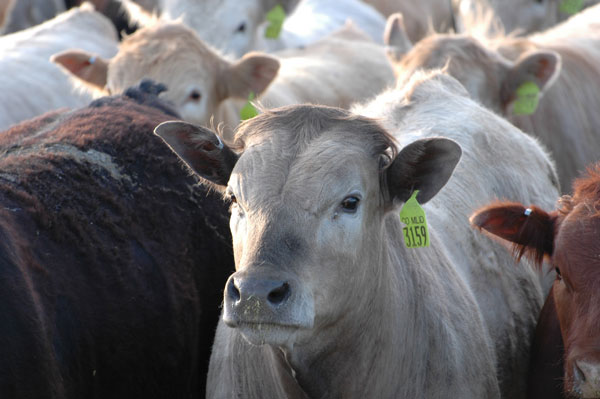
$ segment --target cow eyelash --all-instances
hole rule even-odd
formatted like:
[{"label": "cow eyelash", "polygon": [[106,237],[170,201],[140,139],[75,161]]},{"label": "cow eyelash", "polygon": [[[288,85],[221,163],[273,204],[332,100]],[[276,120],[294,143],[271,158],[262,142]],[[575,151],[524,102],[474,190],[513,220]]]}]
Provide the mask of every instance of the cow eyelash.
[{"label": "cow eyelash", "polygon": [[559,268],[557,266],[555,269],[557,279],[560,280],[562,280],[562,275]]}]

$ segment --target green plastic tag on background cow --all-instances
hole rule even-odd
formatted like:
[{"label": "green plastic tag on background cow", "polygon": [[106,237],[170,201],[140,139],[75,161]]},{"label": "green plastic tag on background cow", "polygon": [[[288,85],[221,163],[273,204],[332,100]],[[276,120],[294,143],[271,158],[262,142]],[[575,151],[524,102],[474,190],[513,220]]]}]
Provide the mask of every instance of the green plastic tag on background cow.
[{"label": "green plastic tag on background cow", "polygon": [[266,29],[265,33],[265,37],[270,39],[274,39],[278,38],[282,29],[283,24],[286,17],[286,14],[282,6],[278,4],[269,11],[266,16],[266,20],[270,23],[269,24]]},{"label": "green plastic tag on background cow", "polygon": [[407,247],[410,248],[429,247],[429,236],[425,212],[416,199],[419,190],[415,190],[409,199],[404,205],[400,212],[400,220],[406,225],[403,229],[404,240]]},{"label": "green plastic tag on background cow", "polygon": [[255,96],[254,92],[251,91],[248,97],[247,101],[243,107],[240,112],[240,118],[242,121],[245,120],[250,119],[258,115],[258,112],[251,102],[254,98]]},{"label": "green plastic tag on background cow", "polygon": [[572,15],[575,14],[581,10],[583,8],[584,0],[564,0],[560,3],[559,10],[563,13],[568,15]]},{"label": "green plastic tag on background cow", "polygon": [[515,115],[529,115],[534,113],[537,108],[539,100],[539,94],[540,90],[536,83],[529,81],[519,86],[516,91],[516,98],[513,110]]}]

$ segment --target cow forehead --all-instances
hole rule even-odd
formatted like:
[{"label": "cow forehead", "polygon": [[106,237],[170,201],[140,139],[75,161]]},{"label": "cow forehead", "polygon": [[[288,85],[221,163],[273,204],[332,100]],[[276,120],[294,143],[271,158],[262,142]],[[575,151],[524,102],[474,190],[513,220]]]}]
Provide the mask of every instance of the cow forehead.
[{"label": "cow forehead", "polygon": [[223,62],[217,53],[201,42],[193,32],[179,23],[165,23],[154,27],[142,29],[124,41],[119,52],[111,62],[108,79],[111,90],[117,92],[136,83],[142,78],[151,78],[168,85],[170,91],[189,82],[205,82],[214,81]]},{"label": "cow forehead", "polygon": [[329,206],[331,201],[341,200],[347,195],[354,193],[365,194],[379,185],[377,160],[356,143],[339,141],[340,137],[325,135],[316,139],[297,152],[298,148],[281,147],[277,141],[267,140],[247,148],[237,163],[229,185],[240,193],[242,200],[253,206],[273,206],[277,204],[293,205],[312,213],[318,213],[324,207]]},{"label": "cow forehead", "polygon": [[600,239],[600,217],[594,209],[591,216],[588,203],[580,203],[560,221],[558,231],[555,238],[553,259],[557,267],[577,285],[589,286],[593,284],[600,290]]}]

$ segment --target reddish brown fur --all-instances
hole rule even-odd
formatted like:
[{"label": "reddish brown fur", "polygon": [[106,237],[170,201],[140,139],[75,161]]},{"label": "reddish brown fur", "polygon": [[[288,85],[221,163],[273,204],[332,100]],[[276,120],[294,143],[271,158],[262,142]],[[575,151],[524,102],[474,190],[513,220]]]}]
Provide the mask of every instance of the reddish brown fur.
[{"label": "reddish brown fur", "polygon": [[[544,306],[545,311],[536,334],[534,345],[549,342],[565,344],[560,366],[564,373],[564,395],[595,397],[600,390],[600,382],[597,374],[600,367],[600,251],[600,167],[599,163],[588,168],[587,175],[575,180],[573,196],[563,196],[560,200],[560,209],[549,214],[538,208],[532,207],[532,214],[526,218],[523,213],[525,207],[515,203],[496,203],[479,210],[471,219],[473,224],[515,244],[517,258],[524,254],[533,257],[540,265],[544,256],[548,257],[557,274],[549,300],[554,304]],[[533,387],[548,383],[548,373],[555,373],[556,366],[548,363],[549,359],[555,359],[555,345],[551,348],[546,348],[550,353],[537,352],[539,356],[533,355],[531,374]],[[532,389],[532,397],[561,397],[560,388],[557,383],[550,391]],[[576,376],[581,367],[581,362],[592,365],[593,369],[583,378]],[[560,326],[560,331],[552,325],[556,318]],[[539,372],[545,366],[547,373]]]},{"label": "reddish brown fur", "polygon": [[147,104],[157,101],[155,97],[142,94],[135,101],[126,97],[102,99],[83,109],[67,113],[52,113],[22,124],[0,135],[0,360],[0,397],[21,398],[45,397],[50,398],[203,397],[208,358],[218,316],[223,284],[233,268],[226,207],[217,194],[211,194],[183,169],[179,160],[151,133],[157,124],[175,117]]}]

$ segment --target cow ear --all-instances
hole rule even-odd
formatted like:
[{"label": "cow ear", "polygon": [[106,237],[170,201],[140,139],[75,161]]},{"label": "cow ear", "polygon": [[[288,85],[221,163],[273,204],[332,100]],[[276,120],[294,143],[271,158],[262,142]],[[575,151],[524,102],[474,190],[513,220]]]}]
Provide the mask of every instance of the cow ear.
[{"label": "cow ear", "polygon": [[246,54],[238,61],[229,67],[221,81],[225,86],[225,97],[230,97],[247,98],[251,91],[257,95],[263,92],[271,83],[277,75],[280,65],[280,63],[278,59],[268,55],[255,52],[251,52]]},{"label": "cow ear", "polygon": [[394,13],[388,17],[385,28],[383,40],[385,45],[388,46],[386,50],[388,58],[393,62],[397,62],[407,53],[412,49],[413,45],[409,38],[404,23],[402,13]]},{"label": "cow ear", "polygon": [[67,50],[51,56],[50,60],[64,68],[74,76],[87,83],[100,89],[104,89],[107,83],[108,61],[91,53],[81,50]]},{"label": "cow ear", "polygon": [[429,138],[418,140],[404,147],[385,171],[387,184],[392,201],[398,200],[405,202],[409,199],[414,190],[419,190],[417,201],[422,205],[435,196],[440,189],[446,184],[453,172],[462,154],[461,148],[455,141],[444,138]]},{"label": "cow ear", "polygon": [[550,51],[535,51],[537,52],[528,53],[519,58],[513,66],[508,71],[502,83],[502,101],[505,107],[517,98],[517,89],[527,82],[532,82],[536,84],[541,94],[549,88],[560,74],[561,66],[561,58],[558,53]]},{"label": "cow ear", "polygon": [[527,208],[520,203],[506,202],[502,202],[489,205],[476,211],[470,218],[471,224],[481,230],[514,244],[513,251],[518,260],[524,255],[533,260],[539,267],[542,263],[544,256],[550,256],[553,251],[554,228],[556,219],[556,213],[550,214],[539,208],[534,206]]},{"label": "cow ear", "polygon": [[154,133],[162,139],[177,156],[181,158],[188,167],[199,176],[214,184],[218,190],[222,191],[227,184],[234,166],[239,156],[222,142],[218,135],[209,129],[180,121],[168,121],[160,124],[155,128]]}]

